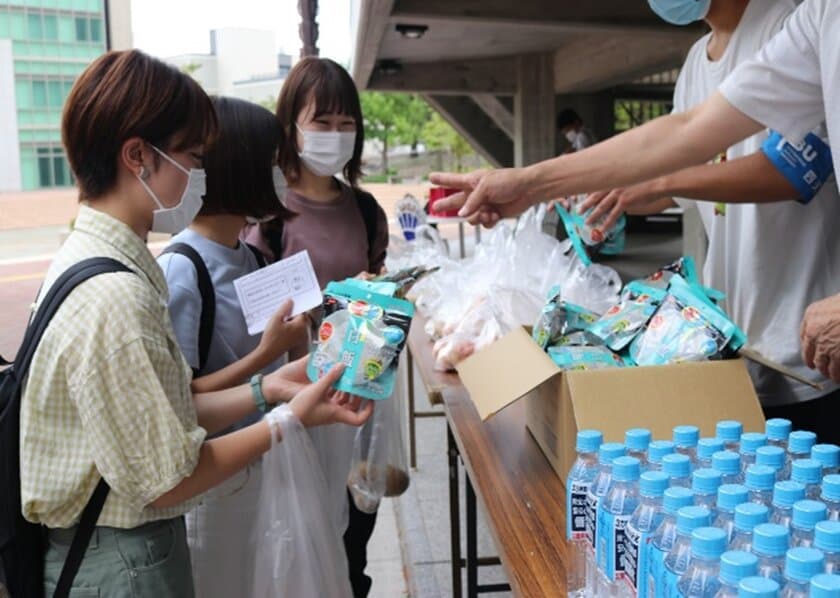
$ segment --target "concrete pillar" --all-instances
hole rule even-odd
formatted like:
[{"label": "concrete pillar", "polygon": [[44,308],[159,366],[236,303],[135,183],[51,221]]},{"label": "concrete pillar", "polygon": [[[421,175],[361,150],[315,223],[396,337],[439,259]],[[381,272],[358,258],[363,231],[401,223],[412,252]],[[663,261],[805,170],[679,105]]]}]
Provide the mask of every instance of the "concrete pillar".
[{"label": "concrete pillar", "polygon": [[542,53],[517,56],[517,84],[514,102],[514,162],[516,166],[525,166],[555,156],[555,105],[554,82],[554,53]]}]

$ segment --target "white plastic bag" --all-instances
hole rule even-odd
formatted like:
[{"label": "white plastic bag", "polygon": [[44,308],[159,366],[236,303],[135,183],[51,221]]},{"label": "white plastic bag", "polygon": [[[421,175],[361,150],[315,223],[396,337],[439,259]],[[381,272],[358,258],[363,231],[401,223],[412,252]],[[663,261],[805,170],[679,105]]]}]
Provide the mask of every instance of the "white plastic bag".
[{"label": "white plastic bag", "polygon": [[361,511],[368,513],[375,513],[383,497],[399,496],[407,490],[409,483],[408,467],[403,430],[403,393],[396,393],[390,398],[377,402],[373,415],[357,432],[353,452],[353,463],[347,484],[356,506]]},{"label": "white plastic bag", "polygon": [[[262,460],[263,480],[255,523],[254,544],[256,554],[251,592],[243,595],[257,598],[349,598],[352,594],[342,535],[330,514],[331,507],[320,462],[308,434],[287,405],[281,405],[270,412],[267,418],[272,429],[272,446]],[[283,442],[275,441],[279,430]]]}]

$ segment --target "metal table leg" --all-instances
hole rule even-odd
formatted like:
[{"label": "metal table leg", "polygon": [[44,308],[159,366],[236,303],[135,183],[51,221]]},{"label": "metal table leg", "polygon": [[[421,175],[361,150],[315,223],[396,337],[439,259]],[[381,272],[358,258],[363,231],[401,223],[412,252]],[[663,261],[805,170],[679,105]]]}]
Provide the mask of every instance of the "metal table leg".
[{"label": "metal table leg", "polygon": [[462,562],[460,543],[460,519],[458,463],[459,455],[455,441],[447,421],[447,447],[449,467],[450,536],[451,548],[451,565],[453,598],[462,598],[461,572]]},{"label": "metal table leg", "polygon": [[407,383],[408,387],[407,391],[408,403],[409,429],[409,440],[410,468],[416,469],[417,465],[416,426],[415,401],[414,370],[414,363],[413,356],[410,349],[406,343]]},{"label": "metal table leg", "polygon": [[466,257],[465,240],[465,225],[463,220],[458,221],[459,232],[460,254],[462,260]]},{"label": "metal table leg", "polygon": [[477,531],[476,497],[473,487],[468,475],[466,476],[466,559],[467,581],[467,594],[468,598],[477,598],[478,594],[478,574]]}]

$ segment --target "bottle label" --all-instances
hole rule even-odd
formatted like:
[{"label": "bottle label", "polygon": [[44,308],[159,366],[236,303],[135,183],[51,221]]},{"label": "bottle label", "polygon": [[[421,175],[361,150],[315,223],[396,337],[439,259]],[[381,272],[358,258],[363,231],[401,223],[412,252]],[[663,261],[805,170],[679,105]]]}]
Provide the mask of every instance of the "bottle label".
[{"label": "bottle label", "polygon": [[664,593],[664,561],[666,553],[651,545],[648,554],[648,567],[647,594],[648,598],[660,598]]},{"label": "bottle label", "polygon": [[586,521],[587,501],[587,497],[591,483],[580,481],[570,481],[567,485],[568,490],[567,493],[566,517],[567,539],[572,540],[581,540],[587,538],[587,526]]},{"label": "bottle label", "polygon": [[625,564],[624,557],[626,531],[631,515],[616,515],[601,509],[601,517],[598,526],[600,536],[599,547],[602,551],[602,555],[599,559],[599,565],[603,570],[607,578],[611,581],[623,581]]},{"label": "bottle label", "polygon": [[649,560],[652,547],[652,533],[643,533],[628,524],[624,537],[623,562],[623,578],[625,583],[636,595],[644,597],[648,595]]},{"label": "bottle label", "polygon": [[585,522],[586,528],[586,539],[589,545],[589,550],[594,551],[596,547],[597,520],[598,507],[601,499],[590,491],[587,493],[586,502]]}]

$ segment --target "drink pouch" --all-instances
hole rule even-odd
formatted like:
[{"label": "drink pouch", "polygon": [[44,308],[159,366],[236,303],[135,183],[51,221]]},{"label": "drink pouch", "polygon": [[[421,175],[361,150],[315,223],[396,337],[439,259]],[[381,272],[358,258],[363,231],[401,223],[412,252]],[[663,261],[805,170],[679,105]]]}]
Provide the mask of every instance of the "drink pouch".
[{"label": "drink pouch", "polygon": [[586,335],[598,342],[606,345],[614,351],[619,351],[625,348],[644,328],[666,295],[664,290],[647,285],[639,281],[633,281],[627,285],[622,294],[620,301],[610,309],[587,329]]},{"label": "drink pouch", "polygon": [[574,249],[583,264],[587,266],[592,264],[591,257],[598,254],[615,255],[623,252],[625,241],[626,218],[623,214],[611,230],[605,231],[602,224],[606,216],[593,225],[586,224],[586,220],[591,212],[579,213],[576,207],[585,196],[570,199],[570,209],[566,208],[558,202],[555,208],[562,222]]},{"label": "drink pouch", "polygon": [[562,370],[591,370],[615,367],[625,367],[625,362],[621,357],[603,346],[553,346],[548,349],[549,358]]},{"label": "drink pouch", "polygon": [[578,331],[583,331],[598,318],[598,315],[577,305],[561,301],[559,288],[552,289],[551,297],[541,312],[532,332],[532,339],[543,349],[550,345],[556,344],[563,336]]},{"label": "drink pouch", "polygon": [[381,295],[392,297],[394,296],[400,287],[397,283],[388,281],[371,281],[355,278],[350,278],[343,281],[343,284],[361,289],[362,290]]},{"label": "drink pouch", "polygon": [[594,342],[584,331],[577,331],[565,335],[560,338],[555,345],[559,347],[566,346],[592,346],[602,344],[599,342]]},{"label": "drink pouch", "polygon": [[689,284],[680,275],[675,275],[672,279],[668,294],[651,319],[645,331],[634,340],[630,348],[631,359],[639,366],[672,364],[687,361],[699,361],[722,358],[729,352],[734,352],[744,344],[746,338],[743,332],[695,286]]},{"label": "drink pouch", "polygon": [[667,289],[673,276],[677,274],[691,284],[699,285],[700,281],[697,273],[696,266],[693,258],[689,256],[684,256],[658,270],[643,280],[645,284],[662,289]]},{"label": "drink pouch", "polygon": [[379,400],[388,398],[393,392],[400,353],[405,345],[415,307],[410,302],[370,292],[354,284],[331,282],[324,293],[324,318],[319,328],[316,343],[307,365],[307,373],[310,380],[315,381],[324,375],[335,363],[342,362],[346,366],[346,370],[336,385],[337,389],[368,399]]}]

